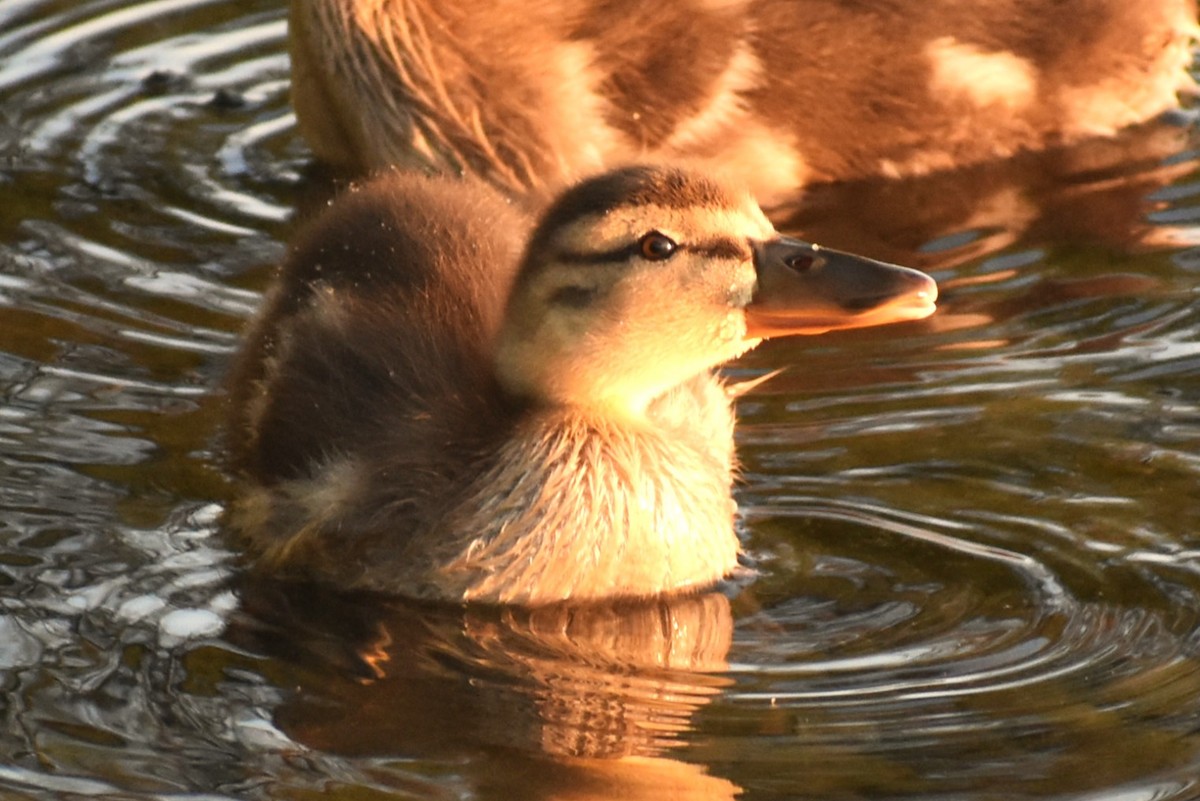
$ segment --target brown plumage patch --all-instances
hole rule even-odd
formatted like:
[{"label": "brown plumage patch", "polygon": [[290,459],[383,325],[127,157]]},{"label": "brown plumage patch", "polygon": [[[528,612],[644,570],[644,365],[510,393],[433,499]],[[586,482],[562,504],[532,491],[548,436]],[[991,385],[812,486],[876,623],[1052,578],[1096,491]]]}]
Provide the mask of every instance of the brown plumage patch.
[{"label": "brown plumage patch", "polygon": [[[492,342],[500,323],[527,222],[510,205],[483,187],[464,188],[445,181],[396,176],[347,194],[298,238],[232,372],[228,448],[236,470],[265,483],[311,475],[328,458],[397,436],[411,443],[427,441],[435,449],[454,437],[421,418],[486,422],[497,406],[483,399],[496,395],[490,363]],[[409,409],[408,416],[397,421],[395,408]]]},{"label": "brown plumage patch", "polygon": [[649,3],[638,0],[605,0],[584,4],[582,18],[572,34],[591,44],[605,75],[599,89],[610,104],[609,124],[625,133],[639,147],[659,148],[678,126],[700,111],[713,95],[718,78],[728,66],[743,37],[748,19],[741,8],[705,8],[705,4],[683,2]]}]

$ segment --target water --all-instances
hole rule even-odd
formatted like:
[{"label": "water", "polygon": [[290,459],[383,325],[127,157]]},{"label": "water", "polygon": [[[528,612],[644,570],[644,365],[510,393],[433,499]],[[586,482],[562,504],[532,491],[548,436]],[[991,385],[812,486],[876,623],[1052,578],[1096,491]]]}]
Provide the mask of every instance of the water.
[{"label": "water", "polygon": [[6,0],[0,7],[0,797],[11,798],[719,798],[1188,799],[1200,797],[1200,496],[1200,193],[1195,142],[1185,127],[1161,124],[1108,143],[937,178],[818,191],[779,218],[817,241],[928,269],[944,288],[938,315],[922,323],[765,345],[734,368],[749,373],[789,366],[742,403],[743,531],[757,574],[718,594],[642,607],[465,612],[243,582],[219,534],[219,510],[232,493],[216,461],[221,375],[293,226],[293,215],[321,194],[289,109],[283,2]]}]

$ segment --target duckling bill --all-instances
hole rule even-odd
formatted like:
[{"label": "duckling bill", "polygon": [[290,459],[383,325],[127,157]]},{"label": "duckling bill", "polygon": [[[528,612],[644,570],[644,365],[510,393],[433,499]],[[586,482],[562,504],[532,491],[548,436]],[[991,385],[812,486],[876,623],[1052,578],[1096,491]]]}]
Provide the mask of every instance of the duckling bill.
[{"label": "duckling bill", "polygon": [[633,166],[594,177],[567,190],[533,221],[488,189],[450,180],[391,173],[344,195],[298,237],[234,367],[228,435],[232,468],[246,481],[229,519],[262,569],[357,588],[431,599],[529,605],[659,595],[709,586],[736,568],[739,545],[733,529],[734,418],[730,395],[714,370],[768,338],[920,319],[933,312],[937,286],[922,273],[779,237],[749,194],[684,170]]}]

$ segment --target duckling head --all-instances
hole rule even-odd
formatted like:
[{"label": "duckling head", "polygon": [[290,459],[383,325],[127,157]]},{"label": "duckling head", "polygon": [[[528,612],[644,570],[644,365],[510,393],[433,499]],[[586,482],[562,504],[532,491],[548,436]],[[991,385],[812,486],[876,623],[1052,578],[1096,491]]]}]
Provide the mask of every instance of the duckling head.
[{"label": "duckling head", "polygon": [[549,207],[532,233],[505,312],[496,355],[497,374],[506,391],[537,403],[640,416],[655,398],[693,377],[738,356],[772,336],[814,333],[922,318],[933,312],[937,286],[925,274],[779,236],[749,193],[677,168],[638,166],[610,172],[574,186]]}]

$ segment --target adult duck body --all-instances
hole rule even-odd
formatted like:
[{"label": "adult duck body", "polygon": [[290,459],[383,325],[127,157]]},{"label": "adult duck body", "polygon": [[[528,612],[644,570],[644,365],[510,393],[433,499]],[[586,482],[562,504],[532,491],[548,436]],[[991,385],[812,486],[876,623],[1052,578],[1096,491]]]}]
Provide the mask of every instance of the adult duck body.
[{"label": "adult duck body", "polygon": [[293,0],[290,20],[294,102],[301,130],[320,159],[356,172],[397,165],[476,174],[512,193],[559,186],[600,169],[638,160],[691,159],[710,173],[735,174],[767,205],[786,199],[807,183],[920,174],[1114,133],[1176,107],[1178,92],[1192,87],[1190,46],[1197,30],[1195,0],[713,0],[461,0]]}]

